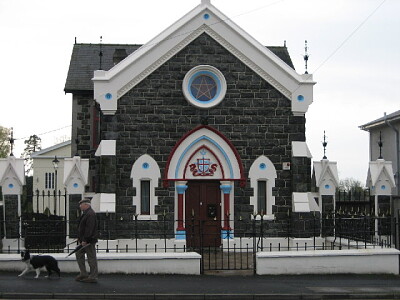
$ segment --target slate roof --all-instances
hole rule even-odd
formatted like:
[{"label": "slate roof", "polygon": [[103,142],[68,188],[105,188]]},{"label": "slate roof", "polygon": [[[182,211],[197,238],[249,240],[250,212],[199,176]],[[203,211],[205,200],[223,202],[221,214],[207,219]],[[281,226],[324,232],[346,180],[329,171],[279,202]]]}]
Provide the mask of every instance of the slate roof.
[{"label": "slate roof", "polygon": [[394,121],[399,122],[400,120],[400,110],[397,111],[392,113],[375,120],[359,126],[360,129],[368,131],[369,130],[374,127],[380,126],[384,124],[385,123],[385,119],[388,121],[392,122]]},{"label": "slate roof", "polygon": [[[101,69],[107,71],[114,66],[113,58],[114,54],[117,49],[122,53],[124,48],[128,56],[142,45],[122,44],[92,44],[78,43],[74,45],[67,77],[64,90],[66,93],[83,92],[93,92],[93,83],[91,79],[93,78],[94,71],[100,69],[100,59],[99,55],[100,51],[100,47],[103,54],[101,61]],[[287,49],[286,47],[274,46],[268,46],[266,47],[293,69],[294,67]]]}]

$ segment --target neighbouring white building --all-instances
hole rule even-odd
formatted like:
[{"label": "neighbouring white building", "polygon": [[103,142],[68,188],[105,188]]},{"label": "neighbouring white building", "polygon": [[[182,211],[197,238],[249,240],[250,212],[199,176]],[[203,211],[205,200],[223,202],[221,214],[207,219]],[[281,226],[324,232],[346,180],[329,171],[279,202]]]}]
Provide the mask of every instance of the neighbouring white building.
[{"label": "neighbouring white building", "polygon": [[[400,152],[399,136],[400,124],[400,110],[399,110],[390,114],[385,113],[383,117],[377,119],[360,126],[361,129],[369,132],[369,153],[370,161],[374,161],[378,159],[383,159],[392,163],[393,172],[395,180],[396,186],[392,191],[392,195],[400,195],[399,185],[400,159],[399,160]],[[381,141],[381,146],[378,145]]]},{"label": "neighbouring white building", "polygon": [[60,215],[64,215],[64,202],[64,197],[60,197],[60,199],[54,199],[54,192],[55,190],[63,192],[64,188],[63,180],[64,170],[64,158],[71,158],[71,142],[70,140],[52,146],[33,153],[31,156],[33,163],[33,211],[41,213],[45,211],[47,207],[51,213],[55,212]]}]

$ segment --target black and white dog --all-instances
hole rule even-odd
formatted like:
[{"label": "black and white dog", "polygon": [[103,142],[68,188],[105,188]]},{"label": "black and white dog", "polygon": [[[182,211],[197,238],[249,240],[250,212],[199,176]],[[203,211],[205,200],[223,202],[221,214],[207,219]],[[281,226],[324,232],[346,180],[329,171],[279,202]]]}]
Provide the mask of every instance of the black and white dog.
[{"label": "black and white dog", "polygon": [[26,264],[26,266],[22,273],[17,276],[22,276],[28,272],[28,271],[35,270],[36,274],[35,278],[38,278],[40,274],[40,269],[44,267],[46,267],[48,274],[46,277],[49,277],[52,273],[53,271],[57,273],[60,278],[60,269],[59,269],[57,260],[52,256],[48,255],[39,255],[31,256],[29,252],[30,251],[22,251],[21,254],[22,261]]}]

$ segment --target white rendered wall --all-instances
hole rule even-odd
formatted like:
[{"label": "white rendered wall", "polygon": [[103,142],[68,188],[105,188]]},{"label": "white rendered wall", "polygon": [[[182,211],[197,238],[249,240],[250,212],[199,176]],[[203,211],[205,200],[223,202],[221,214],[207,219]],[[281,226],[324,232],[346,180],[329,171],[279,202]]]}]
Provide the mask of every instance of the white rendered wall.
[{"label": "white rendered wall", "polygon": [[399,275],[399,251],[395,249],[362,249],[358,250],[315,250],[284,252],[261,252],[256,254],[257,275],[300,274],[394,274]]},{"label": "white rendered wall", "polygon": [[[200,275],[200,255],[192,252],[184,253],[121,253],[105,254],[101,253],[97,254],[98,264],[98,269],[100,274],[124,273],[127,274],[173,274],[196,275]],[[0,271],[9,271],[22,272],[25,264],[22,262],[19,254],[0,254]],[[55,253],[57,254],[50,254],[58,260],[59,267],[62,273],[78,273],[79,269],[74,254],[67,258],[65,254]],[[34,277],[34,272],[24,275]]]}]

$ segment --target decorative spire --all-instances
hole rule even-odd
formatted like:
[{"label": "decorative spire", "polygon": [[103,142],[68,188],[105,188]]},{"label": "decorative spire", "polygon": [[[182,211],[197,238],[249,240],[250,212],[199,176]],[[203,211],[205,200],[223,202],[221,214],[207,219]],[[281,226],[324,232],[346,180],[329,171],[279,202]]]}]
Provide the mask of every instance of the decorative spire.
[{"label": "decorative spire", "polygon": [[326,139],[325,130],[324,131],[324,139],[322,144],[324,149],[324,154],[323,159],[327,159],[326,154],[326,148],[328,143],[327,143]]},{"label": "decorative spire", "polygon": [[308,74],[308,61],[309,57],[308,52],[307,40],[305,40],[305,55],[303,56],[305,63],[305,74]]},{"label": "decorative spire", "polygon": [[210,4],[210,0],[201,0],[201,4]]},{"label": "decorative spire", "polygon": [[100,45],[99,60],[99,65],[100,63],[99,68],[99,70],[102,70],[102,58],[103,54],[102,49],[102,36],[100,36]]},{"label": "decorative spire", "polygon": [[15,139],[13,137],[13,127],[11,127],[10,132],[10,136],[9,140],[10,144],[10,156],[13,156],[13,151]]},{"label": "decorative spire", "polygon": [[379,158],[377,159],[383,159],[382,152],[382,147],[383,145],[381,132],[380,130],[379,143],[378,141],[379,151]]}]

